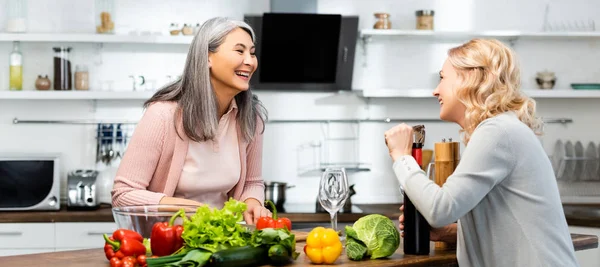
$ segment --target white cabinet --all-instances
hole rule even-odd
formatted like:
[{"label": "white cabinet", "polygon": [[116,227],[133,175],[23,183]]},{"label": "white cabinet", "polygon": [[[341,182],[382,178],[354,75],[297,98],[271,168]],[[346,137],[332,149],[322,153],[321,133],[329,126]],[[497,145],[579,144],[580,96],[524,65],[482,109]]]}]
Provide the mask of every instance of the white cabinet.
[{"label": "white cabinet", "polygon": [[[581,267],[596,267],[600,266],[600,247],[595,249],[591,249],[580,251],[576,251],[576,256],[579,263]],[[570,233],[583,234],[588,234],[593,235],[600,236],[600,228],[587,227],[573,226],[569,226]]]},{"label": "white cabinet", "polygon": [[0,226],[0,249],[19,249],[42,248],[40,249],[49,248],[54,248],[55,241],[54,230],[54,223],[2,223]]},{"label": "white cabinet", "polygon": [[104,233],[111,234],[117,229],[116,223],[109,222],[107,223],[0,223],[0,256],[18,255],[59,251],[84,249],[95,248],[102,248],[105,244],[102,236]]},{"label": "white cabinet", "polygon": [[104,246],[103,234],[107,234],[110,236],[117,228],[116,223],[55,223],[55,247],[57,251],[78,249],[101,248]]}]

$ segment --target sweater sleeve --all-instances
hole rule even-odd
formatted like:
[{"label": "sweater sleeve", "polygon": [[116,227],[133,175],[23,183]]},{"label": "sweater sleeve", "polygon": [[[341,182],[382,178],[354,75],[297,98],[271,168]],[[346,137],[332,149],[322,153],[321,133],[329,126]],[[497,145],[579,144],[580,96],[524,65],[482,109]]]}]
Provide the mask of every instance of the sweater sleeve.
[{"label": "sweater sleeve", "polygon": [[473,134],[457,168],[441,187],[431,181],[421,169],[413,157],[405,156],[392,164],[395,174],[408,197],[429,223],[433,227],[441,227],[454,222],[471,210],[499,183],[511,173],[516,163],[516,158],[512,151],[510,137],[502,127],[493,120],[489,120],[481,123]]},{"label": "sweater sleeve", "polygon": [[257,116],[257,125],[254,139],[249,144],[247,150],[247,161],[246,165],[247,169],[246,178],[240,201],[244,201],[249,198],[254,198],[264,205],[264,183],[262,177],[262,163],[263,141],[263,135],[262,130],[264,123]]},{"label": "sweater sleeve", "polygon": [[161,104],[157,103],[151,105],[146,111],[137,125],[117,172],[112,192],[112,204],[116,207],[120,206],[158,204],[165,194],[161,193],[153,192],[147,190],[156,169],[161,154],[166,132],[166,120],[162,114],[163,109],[168,107]]}]

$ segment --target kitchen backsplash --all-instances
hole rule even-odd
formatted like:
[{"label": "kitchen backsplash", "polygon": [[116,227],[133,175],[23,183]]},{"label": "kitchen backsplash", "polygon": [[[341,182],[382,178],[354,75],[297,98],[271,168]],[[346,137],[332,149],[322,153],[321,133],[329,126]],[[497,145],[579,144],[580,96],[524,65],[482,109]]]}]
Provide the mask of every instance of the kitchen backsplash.
[{"label": "kitchen backsplash", "polygon": [[[393,125],[388,123],[337,124],[309,123],[274,123],[267,124],[264,147],[263,172],[265,180],[286,182],[297,186],[288,190],[287,203],[314,203],[317,193],[318,176],[303,176],[300,171],[320,160],[341,161],[355,160],[366,164],[371,171],[352,174],[348,177],[357,191],[352,203],[387,203],[400,201],[398,186],[391,170],[391,163],[383,139],[383,132]],[[57,152],[62,154],[63,178],[71,169],[96,167],[96,126],[40,124],[14,125],[11,119],[104,119],[137,120],[143,113],[141,100],[0,100],[0,152]],[[405,1],[385,0],[365,1],[319,0],[318,7],[319,13],[359,14],[361,28],[372,28],[375,19],[373,13],[383,10],[390,12],[393,28],[414,29],[414,9],[435,9],[435,28],[441,30],[512,30],[541,31],[546,1],[519,1],[475,3],[471,1]],[[447,49],[459,43],[406,40],[383,38],[369,43],[365,50],[358,42],[353,85],[356,90],[371,88],[433,88]],[[89,66],[91,90],[110,89],[121,91],[133,90],[130,75],[143,75],[155,85],[140,89],[154,89],[181,73],[187,50],[186,45],[134,45],[104,44],[101,48],[92,44],[72,44],[73,64],[85,64]],[[435,99],[364,99],[353,94],[257,92],[268,109],[271,120],[386,118],[438,118],[439,105]],[[241,19],[244,13],[261,13],[269,10],[269,1],[226,1],[149,1],[133,0],[119,3],[115,17],[116,29],[122,33],[138,30],[166,31],[170,22],[195,23],[217,15]],[[571,82],[600,82],[600,67],[595,59],[600,58],[599,41],[544,41],[518,40],[513,44],[523,67],[523,89],[535,89],[535,72],[546,70],[554,71],[558,77],[555,89],[568,89]],[[539,138],[549,154],[557,139],[600,142],[600,127],[595,116],[600,110],[600,99],[540,99],[537,104],[541,115],[550,118],[564,117],[574,119],[572,124],[547,124],[545,136]],[[94,25],[92,11],[93,1],[58,0],[53,2],[37,1],[29,6],[30,32],[84,32]],[[24,90],[33,90],[33,84],[38,74],[52,74],[52,43],[23,43],[24,67]],[[600,23],[600,14],[591,12],[600,9],[598,1],[563,1],[553,1],[549,13],[549,20],[567,20],[594,19]],[[427,133],[425,148],[432,148],[432,144],[444,138],[460,139],[457,125],[442,122],[425,123]],[[0,42],[0,62],[7,62],[12,46],[11,42]],[[335,137],[357,138],[358,142],[349,141],[324,143],[323,132]],[[0,85],[8,85],[8,64],[0,64]],[[74,11],[66,17],[57,16],[67,6]],[[320,153],[319,144],[324,148],[332,148],[327,157]],[[4,14],[0,14],[0,28],[4,27]],[[289,55],[291,65],[295,54],[292,49]],[[0,6],[7,2],[0,0]]]}]

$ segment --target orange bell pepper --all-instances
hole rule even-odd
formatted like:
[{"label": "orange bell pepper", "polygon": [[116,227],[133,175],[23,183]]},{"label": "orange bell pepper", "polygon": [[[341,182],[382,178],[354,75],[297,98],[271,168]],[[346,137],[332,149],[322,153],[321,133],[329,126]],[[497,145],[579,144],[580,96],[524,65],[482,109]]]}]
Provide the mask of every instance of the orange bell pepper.
[{"label": "orange bell pepper", "polygon": [[312,263],[317,264],[333,264],[338,259],[342,252],[343,248],[337,232],[331,228],[315,227],[309,234],[306,241],[306,245],[304,249],[305,253]]}]

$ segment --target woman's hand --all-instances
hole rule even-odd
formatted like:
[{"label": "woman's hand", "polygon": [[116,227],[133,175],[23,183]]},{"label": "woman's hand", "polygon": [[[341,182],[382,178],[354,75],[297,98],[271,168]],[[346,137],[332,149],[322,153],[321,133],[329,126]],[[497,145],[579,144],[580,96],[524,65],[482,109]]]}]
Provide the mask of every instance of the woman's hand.
[{"label": "woman's hand", "polygon": [[246,223],[251,225],[255,225],[260,217],[271,217],[272,213],[266,208],[257,200],[253,198],[249,198],[244,201],[247,205],[247,209],[244,213],[244,219]]},{"label": "woman's hand", "polygon": [[386,131],[384,135],[386,144],[389,150],[390,155],[394,161],[403,156],[412,154],[413,138],[413,128],[408,125],[403,123],[396,126]]},{"label": "woman's hand", "polygon": [[[456,243],[457,238],[456,223],[455,223],[439,228],[430,228],[430,240],[436,242],[438,241],[450,243]],[[399,227],[402,237],[404,237],[404,213],[399,218]],[[400,206],[400,211],[404,211],[404,205]]]}]

